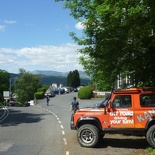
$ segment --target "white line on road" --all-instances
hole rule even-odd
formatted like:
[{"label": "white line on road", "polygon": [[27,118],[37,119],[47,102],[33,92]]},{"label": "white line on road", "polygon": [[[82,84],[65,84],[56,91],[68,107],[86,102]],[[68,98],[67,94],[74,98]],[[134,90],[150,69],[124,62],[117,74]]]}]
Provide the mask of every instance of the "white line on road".
[{"label": "white line on road", "polygon": [[63,125],[61,125],[60,126],[63,130]]},{"label": "white line on road", "polygon": [[65,146],[66,144],[67,146],[67,142],[66,138],[63,138]]},{"label": "white line on road", "polygon": [[65,131],[62,130],[62,135],[65,135]]},{"label": "white line on road", "polygon": [[[54,114],[52,115],[56,117],[59,123],[60,124],[61,124],[61,122],[57,115],[53,112],[45,108],[41,108],[49,112],[50,113]],[[67,139],[64,137],[66,136],[64,136],[63,141],[64,141],[64,145],[67,145]],[[69,155],[70,154],[69,151],[66,151],[66,155]],[[64,135],[65,135],[65,131],[63,130],[62,131],[62,135]],[[62,129],[64,128],[63,125],[60,125],[61,128]]]},{"label": "white line on road", "polygon": [[5,107],[4,109],[3,107],[4,113],[0,119],[0,123],[1,122],[5,119],[6,119],[9,114],[9,110]]}]

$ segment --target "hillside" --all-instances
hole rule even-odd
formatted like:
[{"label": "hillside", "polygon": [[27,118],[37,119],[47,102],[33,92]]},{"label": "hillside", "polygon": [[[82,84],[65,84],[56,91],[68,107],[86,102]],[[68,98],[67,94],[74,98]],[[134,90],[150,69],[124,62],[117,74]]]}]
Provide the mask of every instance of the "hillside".
[{"label": "hillside", "polygon": [[[48,86],[54,83],[57,83],[57,85],[64,84],[62,85],[66,86],[67,76],[61,76],[63,75],[55,76],[51,76],[39,74],[39,75],[41,78],[41,83],[45,85],[49,85]],[[90,79],[86,78],[81,78],[80,81],[81,79],[81,84],[88,85],[90,81]],[[19,77],[19,74],[10,73],[10,78],[12,78]]]},{"label": "hillside", "polygon": [[[68,77],[66,76],[70,73],[68,72],[62,72],[54,71],[50,71],[46,70],[48,71],[46,71],[36,70],[31,72],[32,74],[43,75],[50,76],[63,77]],[[78,71],[80,76],[80,78],[83,78],[81,79],[85,78],[90,79],[90,77],[82,71]]]},{"label": "hillside", "polygon": [[[52,83],[57,83],[57,85],[64,84],[62,85],[66,86],[67,77],[57,76],[42,76],[42,81],[41,79],[42,84],[49,85],[54,84]],[[81,79],[81,84],[88,85],[90,81],[89,79]]]}]

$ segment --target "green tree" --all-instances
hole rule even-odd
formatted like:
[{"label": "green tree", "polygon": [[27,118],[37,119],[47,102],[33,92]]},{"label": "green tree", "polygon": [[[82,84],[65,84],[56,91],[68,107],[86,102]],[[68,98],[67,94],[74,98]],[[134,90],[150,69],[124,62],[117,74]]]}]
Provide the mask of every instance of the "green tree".
[{"label": "green tree", "polygon": [[24,70],[25,69],[20,69],[19,72],[20,77],[15,79],[15,91],[17,95],[17,101],[22,102],[20,103],[24,103],[26,102],[34,99],[34,95],[36,91],[37,93],[37,89],[41,87],[41,83],[40,82],[41,80],[39,76],[37,75],[31,74],[31,73]]},{"label": "green tree", "polygon": [[3,91],[9,91],[9,83],[10,75],[7,71],[3,70],[0,70],[0,101],[3,101]]},{"label": "green tree", "polygon": [[67,86],[70,86],[75,88],[79,86],[80,86],[80,78],[78,70],[73,70],[75,71],[70,71],[67,77]]},{"label": "green tree", "polygon": [[71,75],[72,77],[72,72],[70,71],[67,77],[67,86],[71,86],[72,85],[71,81],[72,79]]},{"label": "green tree", "polygon": [[[69,1],[65,0],[65,8],[69,8],[73,17],[78,20],[82,22],[85,28],[83,31],[83,36],[80,38],[76,37],[76,33],[72,32],[70,34],[76,42],[80,45],[84,45],[84,47],[78,51],[85,55],[79,59],[84,66],[86,72],[92,75],[94,79],[98,79],[102,78],[103,83],[109,87],[110,85],[114,85],[117,75],[121,73],[122,75],[128,74],[132,77],[131,82],[137,86],[140,81],[146,86],[155,85],[155,65],[154,61],[155,51],[155,1],[141,0],[122,0],[118,1],[110,0],[87,0]],[[64,1],[62,0],[56,0],[59,1]]]},{"label": "green tree", "polygon": [[72,76],[72,80],[73,78],[72,83],[73,81],[72,86],[76,88],[76,87],[80,86],[80,78],[78,70],[74,70]]}]

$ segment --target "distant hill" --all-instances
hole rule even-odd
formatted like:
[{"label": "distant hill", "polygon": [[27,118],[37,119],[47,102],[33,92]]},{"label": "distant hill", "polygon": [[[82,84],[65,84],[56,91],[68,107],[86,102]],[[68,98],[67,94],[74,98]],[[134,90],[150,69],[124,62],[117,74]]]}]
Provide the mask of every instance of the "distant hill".
[{"label": "distant hill", "polygon": [[[70,73],[69,72],[65,72],[51,71],[46,71],[37,70],[30,72],[33,74],[43,75],[50,76],[57,76],[68,77],[66,76]],[[80,78],[86,78],[90,79],[90,77],[82,71],[78,71],[80,76]]]},{"label": "distant hill", "polygon": [[[64,84],[62,85],[66,86],[67,77],[68,73],[67,72],[65,73],[54,71],[35,71],[30,73],[35,74],[36,74],[40,76],[41,78],[41,83],[45,85],[49,85],[48,86],[54,83],[57,83],[57,85]],[[90,77],[89,79],[88,76],[81,71],[79,71],[80,76],[81,84],[88,85],[90,81]],[[19,74],[10,73],[10,78],[20,77],[19,76]]]},{"label": "distant hill", "polygon": [[[42,84],[48,85],[48,86],[54,83],[57,83],[57,85],[63,84],[63,86],[66,86],[67,85],[66,81],[67,83],[67,77],[61,76],[41,76],[41,80]],[[80,78],[81,82],[81,84],[88,85],[90,83],[90,79],[82,78]]]},{"label": "distant hill", "polygon": [[66,77],[68,73],[66,72],[50,71],[46,71],[37,70],[30,72],[33,74],[43,75],[50,76],[62,76]]}]

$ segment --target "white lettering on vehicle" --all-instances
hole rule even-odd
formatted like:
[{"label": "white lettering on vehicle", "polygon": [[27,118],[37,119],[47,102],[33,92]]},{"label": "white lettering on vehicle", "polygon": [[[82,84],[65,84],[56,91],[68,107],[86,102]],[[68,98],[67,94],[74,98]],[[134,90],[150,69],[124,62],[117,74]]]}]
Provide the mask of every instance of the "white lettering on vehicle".
[{"label": "white lettering on vehicle", "polygon": [[125,124],[134,124],[134,120],[130,118],[133,116],[133,111],[127,110],[129,109],[121,110],[120,108],[120,110],[112,112],[110,112],[110,115],[112,120],[110,120],[110,124],[112,125],[113,124],[122,124],[120,123]]},{"label": "white lettering on vehicle", "polygon": [[133,118],[132,120],[122,120],[123,122],[123,124],[133,124],[134,122]]},{"label": "white lettering on vehicle", "polygon": [[120,124],[121,122],[121,120],[110,120],[110,124]]},{"label": "white lettering on vehicle", "polygon": [[120,111],[120,116],[133,116],[133,111]]},{"label": "white lettering on vehicle", "polygon": [[150,119],[154,114],[155,116],[155,109],[151,109],[153,110],[148,110],[148,112],[144,112],[144,113],[137,116],[138,121],[141,122],[145,120]]}]

